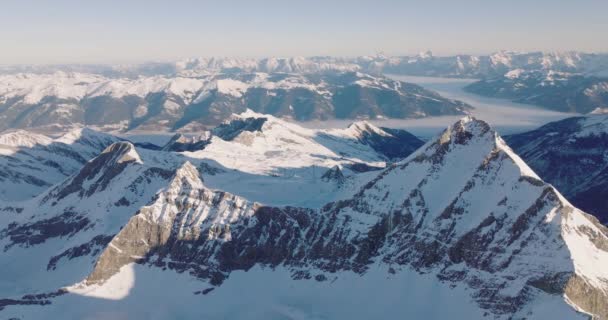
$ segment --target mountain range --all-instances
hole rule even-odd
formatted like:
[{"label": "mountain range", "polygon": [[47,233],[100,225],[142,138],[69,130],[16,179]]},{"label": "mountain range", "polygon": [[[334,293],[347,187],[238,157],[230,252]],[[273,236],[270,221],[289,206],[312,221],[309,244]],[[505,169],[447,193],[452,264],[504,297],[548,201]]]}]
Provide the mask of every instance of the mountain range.
[{"label": "mountain range", "polygon": [[365,70],[387,73],[422,76],[469,78],[492,78],[502,76],[511,71],[519,69],[527,71],[534,71],[576,73],[604,77],[608,76],[608,54],[601,53],[565,52],[523,52],[502,51],[487,55],[471,55],[435,56],[430,52],[423,52],[416,56],[395,57],[375,56],[359,59],[368,63],[363,64]]},{"label": "mountain range", "polygon": [[431,51],[409,56],[391,56],[381,55],[350,57],[304,57],[232,58],[228,57],[198,58],[127,65],[59,65],[37,66],[0,66],[0,128],[19,128],[59,123],[76,123],[132,130],[138,128],[145,130],[171,130],[194,131],[218,125],[232,113],[244,111],[244,105],[256,111],[301,120],[381,118],[409,118],[466,113],[470,106],[444,98],[414,85],[406,84],[398,85],[381,75],[401,75],[480,79],[466,88],[471,93],[538,105],[552,110],[581,113],[604,111],[607,107],[608,54],[576,52],[523,52],[501,51],[486,55],[434,56]]},{"label": "mountain range", "polygon": [[589,53],[572,51],[566,52],[525,52],[501,51],[486,55],[471,55],[435,56],[430,50],[416,55],[398,56],[389,56],[382,54],[344,58],[327,56],[307,57],[275,57],[261,58],[207,57],[193,58],[173,61],[153,62],[125,65],[63,65],[29,66],[25,65],[7,66],[0,66],[0,73],[6,74],[27,73],[52,73],[56,71],[91,73],[114,78],[148,76],[160,75],[170,77],[180,76],[187,77],[224,73],[316,73],[329,71],[336,72],[352,72],[356,71],[375,74],[399,74],[423,76],[475,78],[490,78],[504,75],[508,72],[517,69],[577,73],[596,76],[608,76],[608,53]]},{"label": "mountain range", "polygon": [[200,131],[218,125],[235,113],[240,113],[248,109],[289,119],[299,120],[413,118],[443,115],[465,115],[473,108],[463,102],[447,99],[434,92],[416,85],[356,72],[334,72],[307,74],[291,73],[251,73],[217,74],[194,77],[169,77],[157,76],[133,78],[112,78],[91,74],[57,72],[52,74],[20,74],[0,76],[0,129],[40,127],[69,127],[75,125],[95,126],[104,130]]},{"label": "mountain range", "polygon": [[[357,319],[401,317],[439,319],[606,319],[608,315],[608,272],[599,266],[608,264],[608,229],[592,216],[572,205],[554,186],[543,181],[486,122],[467,116],[424,144],[406,132],[379,128],[362,121],[343,129],[320,130],[306,129],[272,116],[247,111],[200,136],[176,136],[164,146],[139,146],[92,131],[76,131],[68,137],[44,138],[21,131],[2,135],[3,161],[21,162],[24,169],[45,158],[34,156],[57,144],[83,157],[101,148],[101,152],[78,167],[76,159],[63,172],[49,175],[47,188],[34,185],[36,196],[10,202],[1,207],[0,260],[4,275],[0,281],[0,313],[7,318],[246,318],[346,318]],[[597,127],[581,123],[578,132]],[[22,178],[23,190],[31,181]],[[390,145],[404,146],[399,152]]]},{"label": "mountain range", "polygon": [[608,109],[608,78],[591,77],[580,74],[564,73],[551,71],[545,72],[537,70],[533,71],[526,71],[522,69],[515,69],[500,77],[481,80],[465,87],[466,91],[485,96],[510,99],[516,102],[537,105],[556,111],[581,113],[604,112]]}]

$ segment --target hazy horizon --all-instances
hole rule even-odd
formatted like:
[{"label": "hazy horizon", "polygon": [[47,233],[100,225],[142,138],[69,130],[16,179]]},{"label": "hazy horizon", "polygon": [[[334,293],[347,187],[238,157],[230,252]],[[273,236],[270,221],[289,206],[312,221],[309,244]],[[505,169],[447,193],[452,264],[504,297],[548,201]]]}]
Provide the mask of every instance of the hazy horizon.
[{"label": "hazy horizon", "polygon": [[115,0],[97,2],[24,0],[4,2],[0,18],[0,39],[4,43],[0,55],[0,64],[103,64],[174,60],[179,58],[220,56],[241,57],[293,56],[349,56],[370,55],[382,52],[387,55],[409,55],[428,50],[436,55],[483,54],[504,50],[515,51],[565,51],[608,52],[608,44],[601,40],[608,28],[608,20],[604,17],[608,9],[608,1],[586,0],[558,4],[548,0],[540,0],[532,3],[521,0],[502,3],[475,0],[461,1],[395,1],[391,0],[369,1],[293,1],[288,3],[272,0],[259,2],[245,1],[229,1],[219,2],[184,0],[168,2],[135,0],[126,3]]}]

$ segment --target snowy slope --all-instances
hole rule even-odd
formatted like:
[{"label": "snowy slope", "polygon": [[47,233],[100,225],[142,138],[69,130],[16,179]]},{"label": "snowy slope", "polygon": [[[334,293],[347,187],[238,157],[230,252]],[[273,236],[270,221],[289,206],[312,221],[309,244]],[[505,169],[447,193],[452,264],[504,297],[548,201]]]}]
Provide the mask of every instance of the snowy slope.
[{"label": "snowy slope", "polygon": [[0,133],[0,201],[11,201],[29,199],[64,179],[71,174],[80,169],[85,162],[94,157],[106,147],[120,139],[85,128],[76,128],[70,130],[60,137],[52,138],[39,134],[22,130],[7,131]]},{"label": "snowy slope", "polygon": [[[143,148],[151,148],[158,152],[144,151],[160,166],[174,168],[178,163],[189,160],[208,176],[208,181],[212,187],[223,189],[268,204],[295,204],[309,206],[320,206],[344,194],[352,194],[354,188],[371,175],[364,172],[382,169],[387,161],[394,161],[404,158],[422,145],[422,141],[403,130],[381,129],[363,122],[353,124],[350,128],[342,130],[316,130],[306,129],[274,117],[249,111],[221,125],[212,131],[195,136],[177,135],[161,148],[147,144],[137,143]],[[31,198],[78,171],[83,164],[110,144],[121,139],[87,129],[75,129],[60,137],[52,138],[25,131],[12,131],[0,136],[5,144],[0,160],[4,165],[3,183],[0,188],[0,192],[6,201],[12,202]],[[336,181],[322,177],[336,165],[345,177]]]},{"label": "snowy slope", "polygon": [[[18,237],[12,230],[28,231],[50,211],[28,218],[24,215],[0,234],[12,257],[37,249],[42,253],[31,260],[33,280],[9,276],[14,287],[4,283],[3,315],[34,319],[57,316],[110,318],[167,317],[200,318],[252,317],[257,318],[340,318],[364,319],[374,316],[440,319],[453,317],[477,319],[586,319],[591,312],[601,319],[607,318],[607,270],[596,266],[608,265],[608,230],[595,219],[570,205],[552,186],[543,182],[486,123],[469,117],[459,121],[405,159],[377,173],[352,195],[319,208],[262,205],[243,197],[212,188],[200,166],[186,162],[155,179],[140,179],[147,169],[164,163],[174,166],[180,162],[154,151],[137,152],[129,143],[114,144],[71,179],[49,191],[38,204],[61,208],[78,199],[84,200],[82,216],[96,224],[36,244],[36,233],[20,232]],[[258,134],[268,135],[269,145],[281,142],[271,133],[275,130],[288,137],[304,139],[304,133],[269,119],[264,122],[260,131],[243,131],[232,139],[257,147]],[[67,248],[103,230],[108,236],[96,251],[73,250],[58,262],[53,271],[36,270],[58,247]],[[104,207],[102,197],[124,195],[129,204],[118,209],[86,209]],[[60,280],[49,281],[48,272],[69,273]],[[24,255],[2,264],[17,267]],[[146,190],[134,199],[131,190]],[[359,125],[343,131],[350,135]],[[167,289],[175,299],[166,299]],[[22,296],[27,292],[38,296]]]},{"label": "snowy slope", "polygon": [[[263,115],[248,110],[214,129],[205,138],[197,137],[188,145],[180,145],[181,149],[191,149],[181,153],[193,162],[202,161],[212,168],[221,168],[220,172],[213,172],[205,177],[210,186],[244,196],[249,199],[272,205],[298,205],[310,207],[317,207],[346,195],[352,194],[359,185],[370,179],[374,175],[373,171],[383,168],[386,162],[395,161],[406,157],[424,143],[403,130],[395,130],[391,133],[364,122],[357,122],[345,129],[318,130],[305,128],[269,115]],[[345,181],[323,179],[324,175],[336,165],[345,175]],[[171,141],[167,146],[176,146]],[[386,149],[393,150],[387,154]],[[396,145],[400,148],[390,148]]]},{"label": "snowy slope", "polygon": [[608,116],[600,114],[572,118],[550,123],[529,132],[508,136],[507,140],[522,157],[541,177],[555,186],[576,206],[594,215],[604,223],[608,221],[608,152]]}]

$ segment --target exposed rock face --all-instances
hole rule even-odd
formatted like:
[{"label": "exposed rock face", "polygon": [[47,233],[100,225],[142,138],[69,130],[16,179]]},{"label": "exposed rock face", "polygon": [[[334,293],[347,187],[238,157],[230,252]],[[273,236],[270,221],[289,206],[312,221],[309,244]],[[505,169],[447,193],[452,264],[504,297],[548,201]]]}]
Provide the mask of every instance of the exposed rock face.
[{"label": "exposed rock face", "polygon": [[161,150],[166,151],[182,152],[187,151],[192,152],[202,150],[210,143],[210,134],[204,135],[197,137],[188,138],[182,134],[175,134],[166,145],[161,148]]},{"label": "exposed rock face", "polygon": [[262,130],[262,127],[267,120],[267,118],[261,117],[248,117],[250,118],[234,119],[226,123],[222,124],[215,128],[212,132],[217,136],[227,141],[231,141],[245,131],[252,132],[258,132]]},{"label": "exposed rock face", "polygon": [[5,229],[0,232],[0,238],[8,237],[12,242],[4,247],[4,252],[14,245],[18,245],[27,247],[39,244],[53,238],[76,235],[75,234],[90,226],[91,222],[87,217],[72,211],[66,211],[64,214],[47,219],[39,220],[33,223],[28,223],[20,225],[16,223],[12,223]]},{"label": "exposed rock face", "polygon": [[[200,239],[199,244],[212,246],[214,241],[231,241],[230,221],[236,221],[243,216],[252,216],[254,205],[238,197],[222,192],[215,192],[204,188],[197,171],[190,163],[185,163],[175,174],[172,181],[164,192],[158,194],[152,204],[141,209],[114,238],[101,256],[92,274],[88,277],[87,282],[92,283],[104,280],[115,273],[124,265],[131,262],[144,261],[155,255],[155,264],[164,266],[163,260],[165,256],[169,256],[168,261],[173,255],[184,259],[191,259],[199,255],[193,250],[185,250],[187,241],[196,241]],[[181,261],[185,265],[194,265],[193,261],[187,263],[176,258],[174,263],[170,263],[174,269]],[[203,273],[202,269],[212,267],[200,265],[197,271]]]},{"label": "exposed rock face", "polygon": [[108,147],[97,157],[86,163],[77,175],[72,178],[69,182],[57,187],[48,194],[44,199],[55,199],[59,200],[77,191],[80,197],[86,196],[90,196],[94,193],[106,189],[113,179],[124,171],[126,167],[134,163],[142,164],[142,162],[133,145],[129,142],[117,142]]},{"label": "exposed rock face", "polygon": [[552,184],[568,199],[577,207],[595,216],[603,223],[608,223],[608,117],[604,115],[595,115],[584,117],[576,117],[550,123],[530,132],[507,136],[506,139],[514,149],[543,179]]},{"label": "exposed rock face", "polygon": [[95,158],[86,163],[80,170],[34,199],[21,203],[21,207],[7,207],[2,209],[2,219],[12,218],[0,230],[0,246],[5,251],[0,260],[4,268],[3,285],[14,287],[12,298],[15,294],[44,293],[53,292],[59,288],[82,280],[107,244],[138,208],[148,203],[159,189],[166,186],[174,170],[157,167],[152,164],[144,164],[132,144],[127,142],[118,142],[109,146]]},{"label": "exposed rock face", "polygon": [[467,287],[473,300],[496,319],[525,318],[538,300],[546,296],[564,295],[579,308],[600,318],[606,318],[606,274],[587,262],[588,253],[602,261],[608,260],[606,229],[589,216],[571,206],[555,189],[538,178],[486,123],[469,118],[457,123],[407,161],[395,164],[378,175],[350,199],[329,204],[318,210],[288,207],[265,207],[220,191],[212,191],[204,186],[194,166],[187,164],[177,171],[170,185],[149,205],[142,208],[113,239],[100,257],[93,272],[87,279],[87,284],[101,284],[125,264],[137,262],[191,274],[219,286],[234,270],[247,270],[257,265],[289,267],[294,279],[309,279],[316,269],[331,273],[348,270],[364,275],[371,265],[388,264],[397,272],[412,268],[420,273],[435,275],[440,282]]},{"label": "exposed rock face", "polygon": [[339,166],[334,166],[334,167],[325,172],[321,177],[322,180],[326,182],[335,182],[339,184],[343,183],[345,178]]}]

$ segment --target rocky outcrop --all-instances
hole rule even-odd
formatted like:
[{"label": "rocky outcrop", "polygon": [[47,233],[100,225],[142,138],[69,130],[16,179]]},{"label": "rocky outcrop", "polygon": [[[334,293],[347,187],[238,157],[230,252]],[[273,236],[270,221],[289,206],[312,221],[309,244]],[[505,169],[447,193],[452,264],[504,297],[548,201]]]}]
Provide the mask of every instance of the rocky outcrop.
[{"label": "rocky outcrop", "polygon": [[10,243],[5,246],[4,251],[6,251],[15,245],[19,245],[25,247],[36,245],[44,242],[52,238],[63,237],[70,237],[90,226],[92,222],[89,218],[74,211],[67,211],[62,214],[51,218],[39,220],[31,223],[20,224],[13,222],[0,232],[0,239],[6,238],[10,239]]},{"label": "rocky outcrop", "polygon": [[321,180],[327,182],[334,182],[340,184],[344,182],[345,178],[339,166],[335,166],[325,172],[321,177]]},{"label": "rocky outcrop", "polygon": [[192,152],[202,150],[210,143],[210,134],[193,137],[189,138],[181,134],[176,134],[160,149],[164,151],[182,152],[187,151]]},{"label": "rocky outcrop", "polygon": [[222,124],[218,126],[212,130],[213,134],[223,139],[223,140],[230,141],[234,139],[244,131],[251,132],[257,132],[261,131],[264,124],[268,119],[264,117],[249,117],[247,118],[237,118],[230,121]]}]

